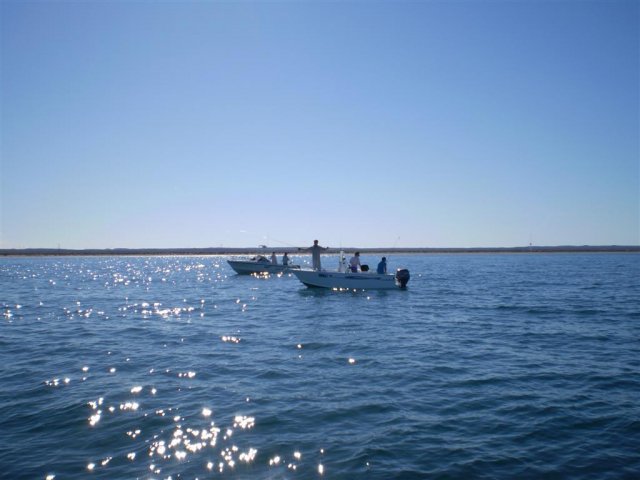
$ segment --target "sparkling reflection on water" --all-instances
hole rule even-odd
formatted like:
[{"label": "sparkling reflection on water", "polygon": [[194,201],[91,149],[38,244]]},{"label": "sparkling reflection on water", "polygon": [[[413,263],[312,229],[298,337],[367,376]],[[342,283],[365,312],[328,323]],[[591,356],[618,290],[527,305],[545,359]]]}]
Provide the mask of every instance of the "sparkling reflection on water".
[{"label": "sparkling reflection on water", "polygon": [[[640,438],[636,397],[639,390],[638,314],[640,255],[420,255],[389,258],[390,267],[408,266],[413,272],[408,291],[331,291],[308,289],[288,275],[252,277],[234,275],[223,257],[131,257],[3,259],[0,264],[2,330],[0,355],[2,362],[0,463],[8,478],[210,478],[222,476],[261,478],[538,477],[548,475],[630,478],[640,467],[636,453]],[[304,264],[307,256],[293,259]]]}]

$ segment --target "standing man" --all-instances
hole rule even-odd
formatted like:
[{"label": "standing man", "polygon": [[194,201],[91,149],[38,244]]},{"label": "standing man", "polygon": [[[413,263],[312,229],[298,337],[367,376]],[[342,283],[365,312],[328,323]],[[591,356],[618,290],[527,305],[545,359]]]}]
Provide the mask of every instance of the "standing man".
[{"label": "standing man", "polygon": [[312,266],[313,270],[317,270],[317,271],[321,270],[321,266],[320,255],[322,250],[327,250],[329,247],[322,247],[318,245],[318,240],[314,240],[314,246],[304,249],[300,249],[298,250],[310,251],[312,254]]}]

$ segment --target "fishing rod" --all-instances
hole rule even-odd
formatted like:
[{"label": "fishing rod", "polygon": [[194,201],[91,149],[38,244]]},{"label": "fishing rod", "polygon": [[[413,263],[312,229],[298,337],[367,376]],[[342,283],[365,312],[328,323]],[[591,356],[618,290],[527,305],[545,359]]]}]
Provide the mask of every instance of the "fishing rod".
[{"label": "fishing rod", "polygon": [[[247,234],[265,241],[267,244],[272,241],[288,247],[294,248],[298,248],[297,246],[274,238],[268,235],[263,235],[246,230],[242,230],[239,232],[246,234]],[[262,245],[261,246],[265,247],[268,245]]]},{"label": "fishing rod", "polygon": [[298,248],[297,246],[274,238],[267,235],[267,236],[263,237],[267,240],[273,241],[282,245],[287,246],[293,248]]},{"label": "fishing rod", "polygon": [[[395,241],[392,247],[392,250],[395,250],[397,244],[400,239],[400,236],[398,236]],[[386,259],[388,265],[390,259],[391,253],[388,253]]]}]

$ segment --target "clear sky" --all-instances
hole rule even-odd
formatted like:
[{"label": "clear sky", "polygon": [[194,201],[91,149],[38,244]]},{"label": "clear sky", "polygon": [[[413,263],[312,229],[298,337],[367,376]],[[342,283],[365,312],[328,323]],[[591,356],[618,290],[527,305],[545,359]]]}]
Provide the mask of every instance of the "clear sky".
[{"label": "clear sky", "polygon": [[316,238],[327,247],[488,247],[495,246],[640,244],[640,1],[460,1],[368,2],[62,1],[42,2],[1,0],[1,86],[0,248],[226,247],[308,245]]}]

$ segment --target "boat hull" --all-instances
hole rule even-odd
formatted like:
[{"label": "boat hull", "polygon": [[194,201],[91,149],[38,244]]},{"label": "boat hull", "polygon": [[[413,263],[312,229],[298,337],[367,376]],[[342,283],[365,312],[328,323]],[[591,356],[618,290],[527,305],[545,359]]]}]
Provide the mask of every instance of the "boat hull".
[{"label": "boat hull", "polygon": [[280,264],[273,264],[261,262],[233,260],[228,260],[227,262],[236,273],[241,274],[269,274],[286,273],[301,268],[297,265],[289,265],[285,266]]},{"label": "boat hull", "polygon": [[312,270],[296,270],[292,272],[303,284],[309,287],[313,287],[335,289],[394,289],[401,288],[394,274],[381,274],[365,272],[356,272],[358,273],[346,272],[316,271]]}]

